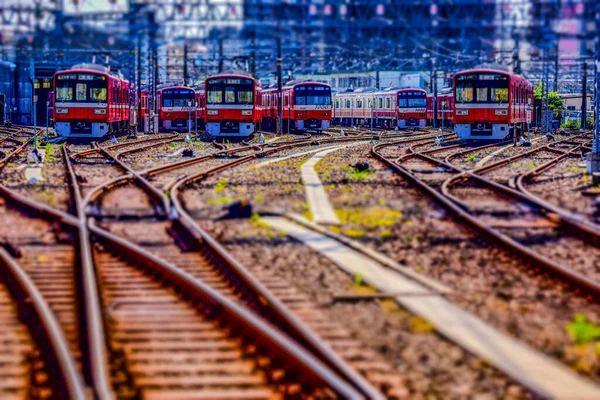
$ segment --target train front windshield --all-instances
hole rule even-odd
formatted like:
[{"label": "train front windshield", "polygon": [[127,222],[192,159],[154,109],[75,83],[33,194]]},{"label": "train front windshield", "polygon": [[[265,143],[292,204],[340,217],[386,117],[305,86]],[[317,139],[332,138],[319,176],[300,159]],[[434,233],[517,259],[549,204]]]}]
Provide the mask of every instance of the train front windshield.
[{"label": "train front windshield", "polygon": [[56,77],[56,86],[55,90],[56,102],[75,102],[84,103],[88,102],[99,103],[106,103],[108,95],[108,85],[106,76],[95,74],[72,73],[74,74],[61,74]]},{"label": "train front windshield", "polygon": [[294,105],[331,105],[331,90],[329,87],[320,85],[302,85],[294,88]]},{"label": "train front windshield", "polygon": [[190,107],[190,103],[192,106],[195,98],[194,91],[187,89],[167,89],[162,91],[162,107]]},{"label": "train front windshield", "polygon": [[495,104],[508,103],[509,99],[509,81],[508,76],[500,74],[488,74],[473,74],[461,75],[457,77],[455,90],[456,96],[456,102],[460,104],[467,103],[493,103]]},{"label": "train front windshield", "polygon": [[205,86],[206,100],[207,104],[245,105],[252,105],[254,100],[254,83],[252,79],[236,78],[216,78],[207,82]]},{"label": "train front windshield", "polygon": [[426,101],[427,101],[425,92],[417,91],[410,91],[406,92],[398,92],[398,108],[419,108],[426,107]]}]

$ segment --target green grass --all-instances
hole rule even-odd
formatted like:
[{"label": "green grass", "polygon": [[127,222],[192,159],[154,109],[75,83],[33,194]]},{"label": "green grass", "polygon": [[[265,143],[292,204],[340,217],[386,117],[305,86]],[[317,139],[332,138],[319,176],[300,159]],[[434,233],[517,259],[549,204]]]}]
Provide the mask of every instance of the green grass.
[{"label": "green grass", "polygon": [[572,322],[567,325],[567,331],[573,340],[577,344],[586,344],[591,342],[600,340],[600,326],[589,320],[585,314],[576,314]]},{"label": "green grass", "polygon": [[222,179],[218,181],[217,182],[215,186],[214,191],[218,193],[223,192],[226,187],[227,187],[227,179]]},{"label": "green grass", "polygon": [[362,286],[364,285],[364,281],[363,276],[360,272],[357,272],[354,276],[354,285],[357,286]]},{"label": "green grass", "polygon": [[173,149],[173,148],[177,147],[177,143],[175,142],[173,142],[169,144],[169,147]]},{"label": "green grass", "polygon": [[363,180],[367,178],[374,173],[372,171],[368,169],[367,169],[360,171],[354,167],[350,167],[346,169],[346,171],[350,179],[355,180]]},{"label": "green grass", "polygon": [[366,232],[362,229],[350,228],[352,229],[345,229],[343,232],[344,235],[351,238],[361,238],[365,236]]},{"label": "green grass", "polygon": [[397,210],[391,210],[379,207],[372,208],[366,209],[359,208],[337,209],[334,211],[343,224],[349,223],[369,228],[386,227],[392,227],[402,216],[402,212]]},{"label": "green grass", "polygon": [[231,203],[236,200],[232,199],[234,198],[227,197],[223,197],[221,198],[213,198],[208,200],[208,203],[212,205],[221,205]]},{"label": "green grass", "polygon": [[475,154],[471,154],[473,155],[468,156],[468,161],[474,163],[476,162],[477,156]]},{"label": "green grass", "polygon": [[45,146],[45,150],[46,154],[45,157],[45,161],[50,162],[55,161],[54,153],[54,149],[52,144],[48,143]]},{"label": "green grass", "polygon": [[254,199],[254,201],[258,203],[262,203],[264,200],[264,196],[260,195],[257,195]]},{"label": "green grass", "polygon": [[379,236],[383,239],[391,238],[393,236],[393,232],[389,230],[384,230],[380,232]]}]

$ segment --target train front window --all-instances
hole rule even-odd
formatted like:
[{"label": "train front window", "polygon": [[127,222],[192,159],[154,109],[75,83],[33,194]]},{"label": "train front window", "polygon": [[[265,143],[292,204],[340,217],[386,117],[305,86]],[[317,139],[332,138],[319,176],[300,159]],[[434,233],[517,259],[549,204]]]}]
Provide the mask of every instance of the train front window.
[{"label": "train front window", "polygon": [[461,75],[457,77],[455,90],[456,94],[456,101],[459,103],[469,103],[473,102],[480,103],[508,103],[509,91],[509,83],[507,75],[497,74],[485,74],[477,74]]},{"label": "train front window", "polygon": [[56,91],[56,101],[72,101],[73,99],[73,88],[67,85],[64,85],[64,81],[62,84],[63,85],[57,86]]},{"label": "train front window", "polygon": [[302,85],[294,88],[294,105],[331,105],[331,90],[329,87],[320,85]]},{"label": "train front window", "polygon": [[171,89],[162,91],[162,107],[189,107],[191,101],[192,105],[195,98],[195,95],[193,91],[188,89]]},{"label": "train front window", "polygon": [[107,103],[107,80],[106,76],[94,74],[65,74],[56,76],[56,102],[86,102]]},{"label": "train front window", "polygon": [[424,92],[411,91],[407,92],[402,92],[398,93],[398,107],[402,107],[404,108],[408,107],[413,108],[422,107],[426,107],[426,95]]},{"label": "train front window", "polygon": [[207,104],[219,104],[252,105],[254,101],[254,83],[251,79],[233,78],[218,78],[208,81],[205,87],[206,97]]},{"label": "train front window", "polygon": [[90,98],[92,101],[99,102],[106,101],[107,99],[107,89],[105,88],[90,88]]}]

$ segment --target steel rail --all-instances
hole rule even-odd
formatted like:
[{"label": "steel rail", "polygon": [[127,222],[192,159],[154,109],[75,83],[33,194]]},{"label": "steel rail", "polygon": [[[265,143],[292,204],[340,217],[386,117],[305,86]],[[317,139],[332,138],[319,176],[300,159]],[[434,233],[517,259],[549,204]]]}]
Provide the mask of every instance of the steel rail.
[{"label": "steel rail", "polygon": [[[86,389],[62,329],[50,307],[36,286],[27,274],[15,260],[4,248],[0,248],[0,262],[3,266],[2,274],[5,282],[13,297],[22,307],[26,307],[32,311],[34,321],[29,320],[30,314],[28,313],[27,323],[34,339],[45,352],[41,355],[50,363],[46,368],[51,376],[50,384],[57,389],[53,395],[57,398],[79,400],[87,397]],[[55,368],[48,368],[51,364]]]},{"label": "steel rail", "polygon": [[165,277],[169,284],[176,287],[190,297],[194,304],[208,304],[219,318],[227,321],[230,326],[243,327],[238,332],[248,338],[253,343],[268,350],[273,359],[300,373],[301,380],[308,381],[311,386],[318,388],[329,388],[342,398],[353,399],[360,399],[364,397],[338,376],[328,367],[315,357],[274,328],[268,323],[248,309],[229,299],[191,275],[149,253],[140,247],[114,235],[94,225],[93,221],[89,221],[89,227],[97,240],[107,245],[110,250],[118,253],[130,260],[140,264]]},{"label": "steel rail", "polygon": [[[179,193],[182,188],[199,180],[257,158],[257,154],[251,154],[221,166],[218,166],[202,172],[182,178],[170,188],[170,198],[176,217],[174,221],[175,229],[179,231],[184,230],[184,234],[196,241],[198,245],[204,247],[219,260],[225,271],[232,275],[248,289],[256,297],[255,302],[261,311],[270,321],[281,328],[295,340],[310,351],[369,399],[382,398],[381,394],[359,374],[345,363],[330,347],[321,343],[319,337],[315,334],[301,321],[275,296],[241,264],[227,253],[224,248],[201,228],[187,212],[181,202]],[[265,153],[275,153],[283,150],[283,148],[265,150]],[[283,147],[292,147],[294,143]]]},{"label": "steel rail", "polygon": [[555,165],[563,159],[574,156],[579,149],[584,145],[580,145],[572,150],[553,159],[533,169],[519,175],[515,180],[515,185],[518,190],[535,199],[547,209],[562,217],[579,221],[583,224],[587,225],[596,232],[600,232],[600,226],[590,221],[583,218],[579,215],[554,205],[531,193],[525,186],[528,181],[541,174]]},{"label": "steel rail", "polygon": [[[383,162],[429,196],[454,216],[466,226],[472,230],[483,234],[488,238],[507,250],[512,254],[516,254],[526,261],[545,270],[556,274],[567,280],[579,288],[596,295],[600,294],[600,282],[590,279],[578,272],[557,263],[531,250],[504,234],[484,224],[448,197],[438,191],[417,177],[414,173],[379,153],[379,150],[395,143],[386,143],[373,146],[370,152],[373,156]],[[490,187],[497,188],[508,193],[515,193],[523,198],[535,202],[534,198],[530,199],[524,194],[499,184],[484,179],[464,170],[460,176],[467,175],[483,182],[488,182]],[[445,166],[456,171],[458,168],[422,154],[420,156],[436,164]]]},{"label": "steel rail", "polygon": [[30,139],[24,142],[19,143],[23,143],[10,153],[6,155],[3,159],[0,160],[0,169],[5,167],[10,161],[15,156],[22,152],[31,142],[32,139]]},{"label": "steel rail", "polygon": [[[201,282],[159,259],[147,253],[142,249],[111,234],[93,225],[93,220],[89,219],[88,225],[91,232],[109,242],[111,251],[117,248],[121,250],[121,253],[140,261],[141,256],[143,259],[143,265],[149,265],[160,272],[167,275],[170,281],[175,282],[174,286],[182,286],[190,288],[202,286]],[[321,361],[316,358],[313,359],[311,354],[307,360],[302,360],[307,357],[299,350],[294,350],[286,349],[285,353],[291,354],[308,365],[301,365],[306,376],[318,376],[322,383],[325,381],[327,387],[330,387],[345,398],[361,398],[361,396],[351,387],[338,377],[324,365],[320,365]],[[97,188],[92,193],[91,191],[83,202],[83,208],[97,196],[93,193],[99,193]],[[254,154],[233,161],[236,165],[249,159],[254,158]],[[122,177],[114,178],[106,187],[114,187]],[[282,344],[272,337],[268,337],[268,342],[272,345],[277,344],[282,347]],[[269,151],[271,152],[280,151],[284,149],[277,148]],[[135,179],[131,173],[126,179]],[[195,293],[196,297],[200,295],[205,297],[208,295]],[[186,283],[182,283],[182,276],[186,278]],[[251,320],[248,313],[246,324]],[[235,315],[233,319],[240,319],[239,315]],[[255,334],[259,333],[255,327]],[[290,146],[294,146],[298,144],[290,144]],[[315,365],[315,359],[319,363]],[[206,291],[206,287],[202,289]]]},{"label": "steel rail", "polygon": [[69,157],[67,146],[63,146],[63,157],[69,177],[68,182],[73,200],[75,214],[78,220],[77,226],[78,234],[78,255],[80,263],[80,280],[82,287],[83,304],[81,308],[84,314],[85,328],[85,338],[84,342],[87,350],[83,353],[86,358],[86,374],[99,399],[107,400],[116,398],[110,382],[109,360],[106,340],[103,314],[101,308],[101,303],[93,260],[92,251],[81,190],[77,182],[77,178]]},{"label": "steel rail", "polygon": [[70,155],[72,159],[76,159],[82,157],[93,154],[98,153],[101,147],[107,151],[111,151],[119,149],[125,147],[140,144],[144,144],[153,143],[159,141],[163,141],[169,139],[173,139],[177,138],[180,134],[173,134],[169,136],[165,135],[148,139],[142,139],[128,142],[124,142],[104,147],[97,145],[97,142],[92,142],[93,148],[91,149],[81,151]]}]

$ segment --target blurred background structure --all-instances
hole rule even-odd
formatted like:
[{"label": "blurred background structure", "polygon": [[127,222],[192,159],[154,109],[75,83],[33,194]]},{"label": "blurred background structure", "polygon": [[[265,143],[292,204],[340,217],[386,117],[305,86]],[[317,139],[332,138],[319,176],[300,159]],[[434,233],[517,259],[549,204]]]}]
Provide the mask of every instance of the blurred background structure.
[{"label": "blurred background structure", "polygon": [[[364,87],[414,86],[437,92],[450,85],[453,72],[477,66],[488,65],[523,74],[536,85],[541,84],[542,100],[552,91],[578,98],[572,107],[592,108],[594,90],[594,79],[597,72],[598,0],[592,0],[175,0],[3,0],[0,5],[0,95],[5,117],[21,123],[32,123],[32,85],[35,89],[38,124],[46,122],[46,96],[52,89],[51,77],[55,71],[83,62],[105,65],[134,81],[140,89],[166,83],[184,83],[192,86],[199,85],[207,75],[225,71],[248,72],[267,85],[275,83],[279,72],[282,82],[293,79],[312,79],[331,84],[333,89],[339,91]],[[138,92],[130,101],[139,105]],[[32,66],[34,70],[33,86],[30,80]]]}]

